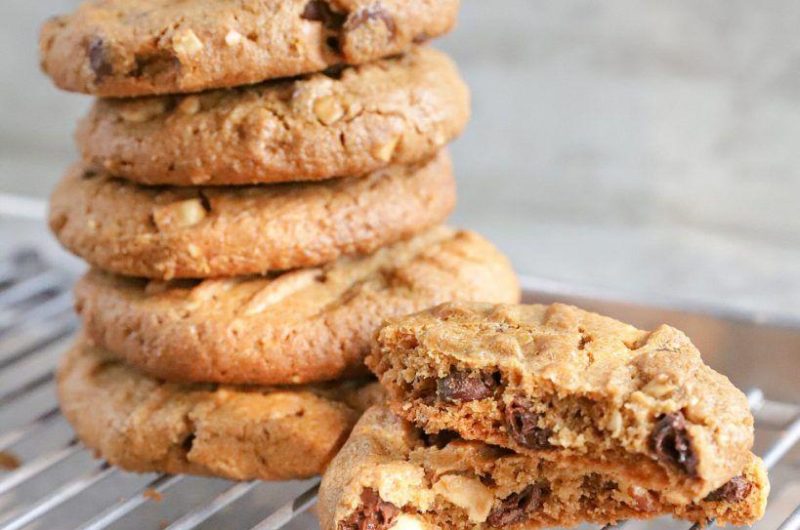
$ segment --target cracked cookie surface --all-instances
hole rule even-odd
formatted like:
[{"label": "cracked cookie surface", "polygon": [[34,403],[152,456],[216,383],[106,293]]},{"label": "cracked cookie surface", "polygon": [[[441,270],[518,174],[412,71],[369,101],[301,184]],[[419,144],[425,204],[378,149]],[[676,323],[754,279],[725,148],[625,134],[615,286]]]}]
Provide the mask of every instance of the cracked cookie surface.
[{"label": "cracked cookie surface", "polygon": [[192,0],[177,3],[171,0],[86,0],[71,14],[53,17],[45,23],[39,36],[41,66],[59,88],[106,97],[121,97],[190,92],[255,83],[263,80],[320,71],[339,64],[361,64],[402,52],[412,45],[446,33],[455,23],[459,5],[458,0]]},{"label": "cracked cookie surface", "polygon": [[688,504],[675,503],[667,490],[641,485],[642,474],[636,467],[617,463],[598,468],[583,457],[560,457],[552,452],[536,456],[519,454],[477,441],[466,441],[454,435],[428,437],[379,404],[364,413],[345,444],[325,472],[319,492],[318,512],[322,530],[473,530],[501,528],[519,530],[574,526],[584,522],[611,524],[626,519],[649,519],[665,515],[700,523],[714,518],[721,524],[748,525],[763,516],[769,487],[763,463],[750,453],[739,475],[704,499]]},{"label": "cracked cookie surface", "polygon": [[92,269],[76,286],[76,306],[88,333],[97,343],[154,376],[171,380],[250,384],[284,384],[330,380],[365,371],[363,358],[369,350],[371,335],[385,318],[406,314],[447,300],[464,299],[514,302],[519,300],[518,281],[506,257],[478,234],[438,226],[411,239],[390,245],[364,257],[346,257],[318,268],[296,270],[264,276],[195,280],[153,281],[120,277]]},{"label": "cracked cookie surface", "polygon": [[455,206],[456,194],[450,159],[445,151],[417,166],[392,166],[365,177],[329,180],[324,182],[238,187],[147,187],[128,182],[79,165],[74,166],[54,191],[50,203],[50,227],[63,245],[95,266],[119,274],[161,279],[233,276],[321,265],[335,260],[344,255],[362,255],[414,235],[442,222]]},{"label": "cracked cookie surface", "polygon": [[285,480],[309,477],[321,473],[344,441],[362,411],[381,397],[379,386],[365,379],[302,387],[237,387],[206,384],[184,385],[167,383],[146,376],[122,363],[81,337],[63,359],[57,377],[60,407],[84,444],[110,463],[130,471],[219,476],[235,480]]},{"label": "cracked cookie surface", "polygon": [[388,322],[380,331],[367,363],[387,388],[394,411],[432,433],[451,429],[468,438],[506,447],[530,455],[557,453],[588,456],[600,461],[622,461],[638,466],[653,484],[669,491],[675,502],[698,501],[739,473],[748,461],[753,441],[753,421],[746,398],[728,379],[705,365],[697,349],[682,332],[665,325],[648,332],[603,316],[566,305],[503,305],[454,303]]},{"label": "cracked cookie surface", "polygon": [[462,131],[469,116],[469,93],[452,62],[444,54],[428,48],[418,48],[405,55],[360,66],[288,80],[192,95],[97,101],[78,127],[77,140],[85,162],[119,176],[145,184],[202,185],[225,185],[317,180],[343,176],[360,176],[392,164],[414,164],[428,158]]}]

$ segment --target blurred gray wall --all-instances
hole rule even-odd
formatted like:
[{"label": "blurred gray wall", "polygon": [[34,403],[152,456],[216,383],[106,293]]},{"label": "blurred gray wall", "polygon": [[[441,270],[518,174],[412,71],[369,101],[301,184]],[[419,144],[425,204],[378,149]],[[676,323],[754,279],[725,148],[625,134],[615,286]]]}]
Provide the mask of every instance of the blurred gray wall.
[{"label": "blurred gray wall", "polygon": [[[800,3],[791,1],[699,0],[494,0],[465,0],[458,30],[438,44],[454,55],[474,92],[474,118],[468,132],[454,146],[460,184],[460,205],[453,221],[481,231],[509,253],[520,272],[581,284],[666,295],[800,316],[800,73]],[[37,70],[36,32],[40,21],[77,3],[65,0],[4,0],[0,6],[0,72],[0,191],[44,196],[74,155],[71,136],[74,124],[88,104],[88,98],[57,92]]]}]

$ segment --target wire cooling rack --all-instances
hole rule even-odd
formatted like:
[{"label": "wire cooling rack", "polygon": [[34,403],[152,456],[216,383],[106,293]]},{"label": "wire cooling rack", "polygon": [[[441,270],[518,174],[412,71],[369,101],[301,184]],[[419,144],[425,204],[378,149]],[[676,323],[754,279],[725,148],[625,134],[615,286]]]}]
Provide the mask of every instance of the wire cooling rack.
[{"label": "wire cooling rack", "polygon": [[[67,347],[79,323],[72,311],[72,274],[50,264],[34,248],[0,252],[0,530],[35,528],[96,530],[105,529],[156,529],[235,528],[265,530],[319,528],[312,513],[319,480],[276,483],[245,482],[237,483],[214,479],[180,476],[128,474],[97,460],[77,441],[60,413],[55,400],[53,370],[59,356]],[[800,408],[790,402],[769,399],[756,387],[747,393],[757,421],[757,440],[775,486],[768,516],[758,529],[800,530],[800,468],[796,445],[800,436]],[[684,528],[688,525],[660,519],[657,523],[622,522],[607,529]],[[526,298],[539,300],[559,294],[528,290]],[[800,350],[792,379],[797,382],[800,371]]]}]

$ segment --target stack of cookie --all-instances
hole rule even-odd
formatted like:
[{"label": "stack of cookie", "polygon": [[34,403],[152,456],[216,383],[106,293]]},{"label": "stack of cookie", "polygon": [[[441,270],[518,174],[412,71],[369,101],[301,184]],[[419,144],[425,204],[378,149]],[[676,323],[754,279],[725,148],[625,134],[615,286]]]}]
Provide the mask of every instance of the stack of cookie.
[{"label": "stack of cookie", "polygon": [[378,332],[376,344],[367,362],[388,391],[388,408],[381,404],[366,412],[324,476],[320,492],[320,514],[323,530],[454,529],[571,527],[584,522],[611,524],[630,518],[647,519],[667,514],[704,525],[711,519],[721,524],[751,525],[763,515],[769,486],[763,462],[752,453],[753,421],[746,398],[728,379],[704,364],[697,350],[682,332],[665,325],[648,332],[603,316],[561,304],[520,306],[454,302],[389,322]]},{"label": "stack of cookie", "polygon": [[445,145],[462,131],[469,114],[469,94],[449,58],[420,44],[451,29],[458,9],[458,0],[187,0],[90,0],[69,15],[50,19],[41,34],[42,65],[60,88],[100,96],[76,133],[83,160],[72,167],[52,195],[50,224],[61,243],[93,266],[76,287],[77,307],[85,325],[81,337],[62,363],[58,378],[62,409],[84,443],[110,462],[130,470],[207,474],[237,479],[284,479],[317,475],[341,446],[360,414],[377,394],[362,367],[372,333],[382,320],[456,298],[510,303],[518,299],[518,284],[506,258],[477,234],[441,226],[455,202],[454,180]]}]

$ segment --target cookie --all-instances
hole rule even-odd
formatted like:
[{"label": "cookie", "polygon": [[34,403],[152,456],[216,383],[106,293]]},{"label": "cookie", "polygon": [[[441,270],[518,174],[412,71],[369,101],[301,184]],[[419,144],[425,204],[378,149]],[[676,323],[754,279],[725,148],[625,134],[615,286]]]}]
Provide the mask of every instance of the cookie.
[{"label": "cookie", "polygon": [[129,471],[211,475],[237,480],[282,480],[309,477],[320,473],[344,441],[365,406],[380,398],[379,387],[366,381],[350,381],[306,387],[229,387],[209,384],[185,385],[167,383],[149,377],[127,366],[81,337],[63,360],[58,373],[58,390],[61,409],[83,443],[108,462]]},{"label": "cookie", "polygon": [[166,282],[126,278],[92,270],[76,286],[77,307],[89,335],[103,347],[150,374],[167,380],[267,385],[331,380],[364,372],[363,357],[368,353],[371,336],[383,319],[419,310],[447,300],[464,299],[514,302],[520,295],[517,280],[507,259],[488,242],[475,233],[437,227],[410,240],[385,247],[368,256],[343,258],[329,265],[269,275],[196,281],[178,280]]},{"label": "cookie", "polygon": [[85,161],[119,176],[145,184],[198,185],[224,185],[316,180],[349,175],[360,176],[392,164],[413,164],[429,157],[463,130],[469,115],[469,94],[454,65],[443,53],[420,47],[406,55],[340,71],[194,95],[117,100],[98,100],[78,128],[77,140]]},{"label": "cookie", "polygon": [[478,440],[535,456],[548,452],[593,456],[602,460],[624,461],[637,466],[683,502],[698,501],[739,473],[747,463],[753,442],[753,420],[746,397],[726,378],[705,365],[697,349],[683,333],[666,325],[647,331],[567,305],[502,305],[458,303],[445,305],[388,323],[378,334],[375,348],[367,363],[388,390],[394,411],[431,433],[452,429],[466,438]]},{"label": "cookie", "polygon": [[191,0],[177,3],[171,0],[86,0],[71,14],[52,18],[43,26],[40,36],[40,56],[42,68],[60,88],[105,97],[121,97],[190,92],[255,83],[263,80],[319,71],[339,64],[361,64],[404,51],[412,45],[446,33],[454,26],[459,6],[458,0],[254,0]]},{"label": "cookie", "polygon": [[329,180],[322,183],[277,184],[268,186],[168,188],[137,185],[79,165],[74,166],[52,194],[49,219],[51,228],[64,246],[99,268],[125,275],[161,279],[233,276],[321,265],[347,254],[364,254],[413,235],[442,222],[453,209],[456,198],[455,184],[449,157],[445,152],[418,166],[391,166],[364,177]]},{"label": "cookie", "polygon": [[346,443],[325,472],[319,492],[318,512],[322,530],[378,530],[401,529],[426,530],[471,530],[505,528],[517,530],[575,526],[581,523],[612,524],[625,519],[648,519],[668,515],[703,524],[712,517],[722,524],[750,525],[763,515],[769,486],[762,461],[750,453],[741,474],[704,499],[688,504],[677,504],[668,490],[641,485],[636,479],[645,478],[633,466],[590,468],[583,457],[559,458],[553,452],[535,456],[518,454],[480,442],[463,440],[457,437],[431,438],[398,419],[386,408],[377,405],[363,415]]}]

